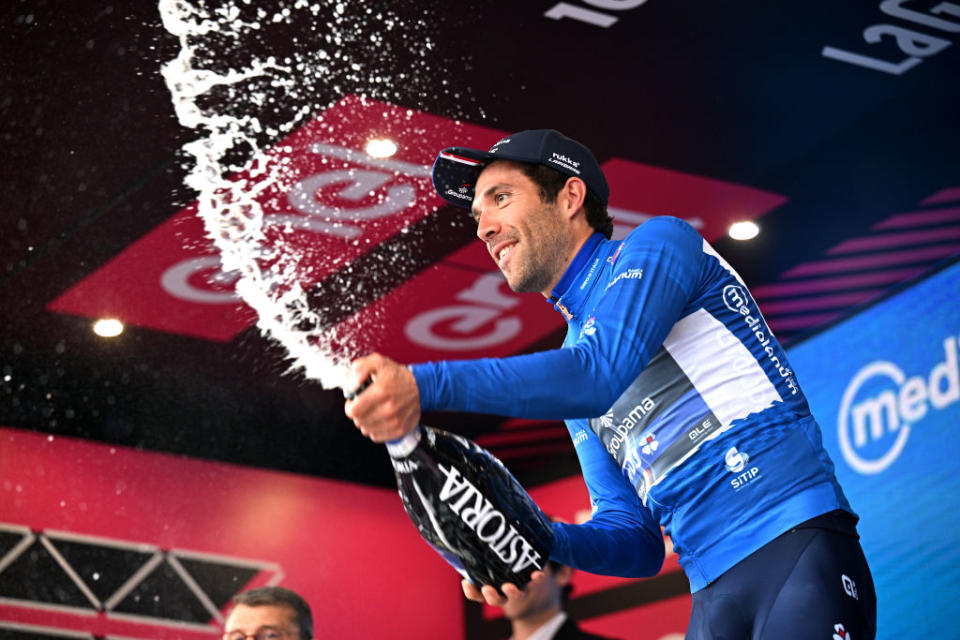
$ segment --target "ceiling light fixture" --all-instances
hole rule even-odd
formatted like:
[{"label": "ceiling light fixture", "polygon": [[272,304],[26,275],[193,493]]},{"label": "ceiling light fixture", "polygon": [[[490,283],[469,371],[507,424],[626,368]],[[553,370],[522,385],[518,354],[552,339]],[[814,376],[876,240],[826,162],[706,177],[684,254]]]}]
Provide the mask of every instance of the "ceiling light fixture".
[{"label": "ceiling light fixture", "polygon": [[94,333],[101,337],[108,338],[116,337],[122,333],[124,329],[123,323],[114,318],[104,318],[96,321],[93,325],[93,329]]},{"label": "ceiling light fixture", "polygon": [[392,156],[397,152],[398,148],[397,144],[392,140],[385,138],[376,138],[368,141],[365,147],[365,152],[369,155],[375,158],[386,158]]},{"label": "ceiling light fixture", "polygon": [[759,232],[759,228],[758,225],[751,221],[741,221],[731,225],[728,231],[729,236],[736,240],[748,240],[757,236]]}]

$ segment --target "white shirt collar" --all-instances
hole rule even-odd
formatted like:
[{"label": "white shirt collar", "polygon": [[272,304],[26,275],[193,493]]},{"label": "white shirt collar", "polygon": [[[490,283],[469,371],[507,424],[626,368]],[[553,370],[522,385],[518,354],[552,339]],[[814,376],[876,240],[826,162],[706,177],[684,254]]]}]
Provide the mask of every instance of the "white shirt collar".
[{"label": "white shirt collar", "polygon": [[528,640],[551,640],[557,631],[564,623],[567,618],[567,613],[560,611],[546,623],[536,630],[533,634],[529,636]]}]

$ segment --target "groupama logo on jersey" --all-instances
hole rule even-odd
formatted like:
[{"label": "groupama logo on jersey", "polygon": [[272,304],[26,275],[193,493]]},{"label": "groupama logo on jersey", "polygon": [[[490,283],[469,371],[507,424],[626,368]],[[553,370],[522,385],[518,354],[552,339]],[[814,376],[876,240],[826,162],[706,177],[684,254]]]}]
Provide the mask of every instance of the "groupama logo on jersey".
[{"label": "groupama logo on jersey", "polygon": [[960,369],[958,365],[958,345],[956,336],[950,336],[942,340],[943,360],[934,364],[927,372],[909,377],[897,363],[881,360],[872,361],[858,371],[845,389],[840,405],[837,424],[839,446],[846,461],[857,472],[865,475],[881,473],[899,457],[907,443],[912,427],[932,411],[941,411],[960,401]]}]

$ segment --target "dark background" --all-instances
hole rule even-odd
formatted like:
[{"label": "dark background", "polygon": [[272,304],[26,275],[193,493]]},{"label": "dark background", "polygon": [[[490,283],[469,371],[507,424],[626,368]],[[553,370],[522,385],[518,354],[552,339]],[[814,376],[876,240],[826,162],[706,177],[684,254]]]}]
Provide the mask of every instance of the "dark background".
[{"label": "dark background", "polygon": [[[322,72],[304,78],[299,91],[275,94],[266,118],[286,123],[303,104],[317,112],[347,94],[369,95],[386,102],[508,131],[553,127],[590,145],[601,162],[613,156],[780,193],[790,200],[759,221],[763,234],[748,244],[725,239],[714,244],[751,286],[775,283],[790,267],[819,258],[843,240],[868,234],[872,225],[897,213],[922,210],[921,200],[943,189],[960,186],[959,35],[883,14],[878,1],[783,3],[649,1],[620,11],[569,2],[617,18],[609,28],[543,15],[558,3],[551,0],[521,2],[402,3],[319,3],[251,36],[246,45],[210,54],[210,66],[241,66],[252,57],[271,53],[307,55],[318,48],[341,53]],[[176,55],[180,44],[163,29],[155,4],[8,1],[0,11],[0,316],[0,425],[385,486],[393,479],[383,447],[369,443],[343,418],[340,393],[286,372],[283,350],[250,329],[225,345],[133,327],[112,342],[92,335],[88,320],[49,312],[44,307],[196,197],[182,182],[190,163],[181,146],[198,135],[178,124],[159,67]],[[881,23],[924,35],[922,62],[899,76],[827,58],[820,53],[826,45],[893,63],[908,57],[891,35],[868,45],[863,30]],[[523,482],[536,483],[575,471],[572,447],[547,454],[500,451]],[[498,432],[500,419],[474,416],[429,416],[430,422],[478,437]],[[943,224],[944,240],[925,242],[960,254],[951,225]],[[770,324],[788,344],[817,329],[782,330]],[[937,259],[904,259],[903,264],[935,269]],[[925,13],[937,3],[914,0],[908,8]],[[271,16],[283,3],[256,3]],[[848,313],[856,308],[837,302],[829,310]],[[903,331],[917,329],[905,318]]]}]

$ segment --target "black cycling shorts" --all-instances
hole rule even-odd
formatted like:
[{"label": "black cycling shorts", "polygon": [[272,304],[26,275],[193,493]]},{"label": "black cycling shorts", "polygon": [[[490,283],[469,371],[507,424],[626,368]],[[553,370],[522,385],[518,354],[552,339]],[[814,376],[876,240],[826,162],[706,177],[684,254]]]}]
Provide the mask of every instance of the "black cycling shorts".
[{"label": "black cycling shorts", "polygon": [[730,569],[714,582],[693,594],[691,617],[686,636],[687,640],[873,640],[876,633],[876,599],[872,577],[860,545],[852,517],[835,512],[814,519],[778,537]]}]

